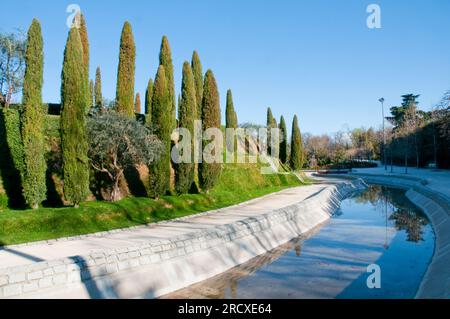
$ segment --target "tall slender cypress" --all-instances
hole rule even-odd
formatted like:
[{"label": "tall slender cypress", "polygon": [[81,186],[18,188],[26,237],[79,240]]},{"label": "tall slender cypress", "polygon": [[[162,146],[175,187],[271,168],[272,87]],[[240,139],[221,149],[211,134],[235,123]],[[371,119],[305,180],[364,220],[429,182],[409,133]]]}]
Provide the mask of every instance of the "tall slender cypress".
[{"label": "tall slender cypress", "polygon": [[227,91],[226,110],[226,128],[232,128],[236,129],[238,125],[237,120],[237,115],[235,111],[233,101],[231,89]]},{"label": "tall slender cypress", "polygon": [[61,142],[63,165],[64,193],[66,199],[77,207],[79,203],[85,200],[89,191],[89,166],[87,154],[88,147],[86,131],[86,125],[85,112],[88,103],[87,99],[88,91],[85,72],[85,68],[79,68],[83,63],[83,52],[81,39],[77,28],[71,28],[68,38],[64,55],[62,75],[61,98]]},{"label": "tall slender cypress", "polygon": [[[179,127],[188,130],[192,137],[194,132],[194,122],[197,112],[197,106],[194,77],[189,62],[183,62],[182,78],[181,99],[178,106],[178,113]],[[193,151],[193,140],[191,136],[190,142],[191,157],[189,163],[180,163],[175,166],[175,191],[180,194],[188,193],[194,185],[194,170],[195,166],[193,160],[194,156]]]},{"label": "tall slender cypress", "polygon": [[140,93],[138,93],[136,94],[135,105],[135,113],[137,114],[141,114],[141,104]]},{"label": "tall slender cypress", "polygon": [[89,85],[89,99],[88,97],[89,103],[89,107],[93,107],[94,105],[94,81],[92,80],[90,80]]},{"label": "tall slender cypress", "polygon": [[160,55],[159,57],[160,61],[160,65],[164,66],[165,73],[166,77],[166,83],[169,94],[170,102],[171,100],[170,118],[171,130],[175,129],[176,125],[176,98],[175,94],[174,73],[174,68],[172,60],[172,55],[170,45],[167,37],[163,35],[160,51]]},{"label": "tall slender cypress", "polygon": [[26,53],[26,66],[23,89],[23,109],[21,130],[24,152],[23,193],[25,199],[28,205],[33,209],[37,209],[42,202],[46,199],[46,170],[44,132],[44,109],[42,103],[43,69],[44,62],[43,45],[41,26],[38,20],[34,19],[29,29],[28,34]]},{"label": "tall slender cypress", "polygon": [[101,108],[103,104],[102,87],[101,76],[101,72],[100,67],[97,67],[96,72],[95,85],[94,89],[95,93],[95,106],[99,108]]},{"label": "tall slender cypress", "polygon": [[202,115],[202,111],[203,89],[203,85],[204,83],[202,66],[197,51],[194,51],[193,53],[191,65],[194,78],[196,92],[197,108],[197,114],[196,118],[197,120],[201,119]]},{"label": "tall slender cypress", "polygon": [[160,65],[155,80],[152,101],[152,123],[155,127],[155,134],[161,141],[164,145],[165,150],[158,161],[153,163],[150,168],[150,193],[153,197],[157,198],[166,194],[170,188],[170,158],[171,136],[172,130],[170,118],[170,111],[172,106],[166,81],[167,78],[165,72],[164,66]]},{"label": "tall slender cypress", "polygon": [[85,74],[87,78],[88,79],[89,79],[89,75],[90,55],[90,51],[88,34],[86,21],[84,15],[80,13],[80,21],[79,32],[83,50],[83,64],[85,68]]},{"label": "tall slender cypress", "polygon": [[272,150],[272,138],[271,129],[276,128],[278,128],[276,121],[276,120],[273,115],[270,106],[267,110],[267,144],[268,154],[272,156],[275,150]]},{"label": "tall slender cypress", "polygon": [[152,78],[150,78],[147,86],[145,100],[145,113],[147,117],[147,121],[150,122],[151,122],[152,104],[153,88],[154,86]]},{"label": "tall slender cypress", "polygon": [[135,80],[135,64],[136,50],[131,24],[127,21],[123,26],[120,44],[119,64],[118,69],[117,84],[116,101],[117,111],[129,117],[134,117],[134,102],[135,94],[134,96]]},{"label": "tall slender cypress", "polygon": [[[219,93],[216,81],[212,70],[207,70],[205,77],[203,93],[202,112],[202,123],[204,132],[210,128],[215,128],[220,129],[221,125],[221,115]],[[220,177],[222,167],[220,163],[207,163],[204,159],[199,166],[199,179],[201,188],[207,192],[213,188],[217,183]],[[206,146],[212,142],[211,140],[203,139],[203,151]],[[218,152],[217,148],[215,151]]]},{"label": "tall slender cypress", "polygon": [[287,163],[288,155],[288,143],[287,130],[286,123],[283,115],[282,117],[281,115],[279,128],[280,130],[280,149],[279,156],[281,163],[285,164]]},{"label": "tall slender cypress", "polygon": [[303,147],[302,142],[301,133],[298,124],[298,120],[297,115],[295,115],[293,120],[292,129],[292,133],[290,161],[290,166],[292,170],[299,170],[303,167],[304,161]]}]

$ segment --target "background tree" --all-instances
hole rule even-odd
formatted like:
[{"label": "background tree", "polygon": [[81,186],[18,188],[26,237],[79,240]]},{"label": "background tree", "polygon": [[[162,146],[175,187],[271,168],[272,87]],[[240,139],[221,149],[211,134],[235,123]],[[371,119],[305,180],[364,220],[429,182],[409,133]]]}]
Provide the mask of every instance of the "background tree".
[{"label": "background tree", "polygon": [[236,129],[238,126],[237,119],[237,115],[235,111],[233,101],[231,89],[227,91],[226,110],[226,128],[231,128]]},{"label": "background tree", "polygon": [[29,29],[25,59],[26,59],[26,66],[23,90],[23,108],[22,121],[22,137],[24,152],[23,193],[27,203],[32,209],[37,209],[42,202],[46,199],[46,169],[44,137],[44,111],[42,103],[43,69],[44,62],[42,33],[39,21],[34,19]]},{"label": "background tree", "polygon": [[141,103],[140,94],[138,93],[136,94],[135,105],[135,113],[137,114],[141,114]]},{"label": "background tree", "polygon": [[134,39],[132,31],[131,24],[127,21],[123,26],[120,44],[120,49],[117,82],[116,103],[117,111],[122,114],[131,118],[134,118],[134,105],[135,69],[135,61],[136,51]]},{"label": "background tree", "polygon": [[164,151],[161,156],[159,161],[154,162],[151,166],[150,171],[150,191],[152,196],[157,198],[166,194],[170,188],[170,154],[171,140],[172,126],[170,118],[172,105],[166,81],[167,78],[165,72],[164,66],[160,65],[156,75],[152,100],[152,124],[155,130],[155,134],[163,144]]},{"label": "background tree", "polygon": [[276,120],[273,115],[270,106],[267,110],[267,146],[268,154],[273,156],[276,153],[275,150],[272,150],[272,138],[271,129],[278,128],[278,126]]},{"label": "background tree", "polygon": [[291,151],[290,158],[290,163],[291,169],[295,170],[296,171],[302,169],[304,162],[304,158],[302,140],[300,130],[298,124],[298,119],[296,115],[295,115],[293,120],[292,129]]},{"label": "background tree", "polygon": [[145,113],[147,117],[147,122],[151,122],[152,105],[153,87],[154,86],[152,77],[150,78],[147,86],[145,100]]},{"label": "background tree", "polygon": [[102,87],[101,72],[100,67],[97,67],[96,71],[95,86],[94,90],[95,92],[95,106],[98,108],[102,108],[103,104]]},{"label": "background tree", "polygon": [[105,173],[109,178],[111,191],[110,196],[111,201],[121,200],[122,196],[119,185],[120,180],[124,177],[124,171],[129,167],[134,167],[137,165],[149,165],[158,159],[163,149],[161,143],[156,136],[152,135],[150,130],[137,121],[113,111],[107,111],[96,114],[88,120],[87,128],[89,145],[89,155],[91,167],[98,172]]},{"label": "background tree", "polygon": [[160,65],[164,66],[165,73],[166,77],[166,83],[167,89],[169,93],[169,97],[171,102],[170,116],[169,121],[170,119],[170,126],[172,130],[176,128],[176,98],[175,93],[174,74],[174,70],[170,45],[167,37],[163,35],[160,51],[160,55],[159,57],[160,61]]},{"label": "background tree", "polygon": [[87,154],[88,146],[86,134],[86,126],[85,111],[88,103],[87,99],[88,91],[85,72],[85,68],[79,68],[83,63],[83,51],[80,36],[77,28],[71,28],[68,38],[64,55],[62,75],[61,98],[61,143],[63,164],[64,194],[66,200],[72,203],[77,207],[86,197],[89,191],[89,166]]},{"label": "background tree", "polygon": [[281,116],[280,121],[279,130],[280,128],[280,150],[279,154],[281,163],[286,164],[288,159],[288,142],[287,129],[285,120],[283,116]]},{"label": "background tree", "polygon": [[198,54],[196,50],[193,53],[191,65],[195,83],[196,94],[197,106],[197,115],[196,119],[198,120],[202,118],[202,110],[203,90],[203,86],[204,82],[203,77],[203,72],[201,62]]},{"label": "background tree", "polygon": [[[179,127],[189,130],[192,136],[194,131],[194,122],[197,111],[197,106],[194,77],[189,62],[184,62],[182,74],[183,74],[182,79],[181,98],[178,109],[178,113]],[[190,163],[180,163],[175,165],[175,189],[178,194],[184,194],[189,192],[194,185],[194,167],[195,169],[194,160],[193,147],[194,145],[192,137],[190,141],[191,148]]]},{"label": "background tree", "polygon": [[[203,132],[210,128],[215,128],[220,129],[221,125],[221,115],[219,93],[216,81],[212,70],[207,70],[205,77],[203,93],[202,112]],[[201,188],[208,193],[217,183],[220,176],[222,167],[220,163],[206,163],[204,160],[199,166],[199,179]],[[203,149],[213,141],[205,139],[203,141]]]},{"label": "background tree", "polygon": [[89,95],[88,99],[89,103],[89,107],[93,107],[95,105],[94,88],[94,81],[92,80],[90,80],[89,85]]},{"label": "background tree", "polygon": [[21,92],[23,82],[25,59],[26,40],[24,34],[20,31],[15,32],[17,33],[5,34],[0,33],[0,106],[10,107],[9,106],[15,93]]}]

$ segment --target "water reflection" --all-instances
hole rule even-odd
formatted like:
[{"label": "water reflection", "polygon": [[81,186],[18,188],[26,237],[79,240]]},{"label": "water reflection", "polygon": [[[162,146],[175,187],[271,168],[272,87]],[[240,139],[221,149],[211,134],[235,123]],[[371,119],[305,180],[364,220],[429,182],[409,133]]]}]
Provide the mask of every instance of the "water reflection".
[{"label": "water reflection", "polygon": [[405,231],[407,234],[407,240],[413,242],[423,241],[423,227],[429,224],[427,217],[421,212],[403,195],[404,191],[400,189],[378,186],[372,186],[366,191],[360,194],[355,201],[358,203],[365,204],[369,203],[384,214],[390,221],[394,221],[396,229]]},{"label": "water reflection", "polygon": [[[328,224],[250,261],[217,276],[168,295],[163,298],[316,298],[413,298],[434,251],[434,233],[425,215],[412,205],[401,190],[377,186],[371,186],[368,190],[343,202],[340,209]],[[378,263],[382,270],[382,289],[368,289],[366,284],[368,264]]]}]

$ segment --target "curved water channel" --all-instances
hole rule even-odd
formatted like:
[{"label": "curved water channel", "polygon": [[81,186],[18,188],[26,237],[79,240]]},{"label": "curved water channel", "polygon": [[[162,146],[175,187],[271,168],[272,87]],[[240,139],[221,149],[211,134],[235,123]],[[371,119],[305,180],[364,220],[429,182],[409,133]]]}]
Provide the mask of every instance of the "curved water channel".
[{"label": "curved water channel", "polygon": [[[407,199],[403,190],[371,185],[367,190],[343,201],[340,209],[327,224],[307,234],[215,277],[162,297],[165,298],[337,298],[414,298],[433,254],[435,237],[432,228],[426,216]],[[372,269],[368,273],[368,265],[379,265],[380,277],[376,278]],[[381,288],[369,288],[367,282],[372,283],[380,282]]]}]

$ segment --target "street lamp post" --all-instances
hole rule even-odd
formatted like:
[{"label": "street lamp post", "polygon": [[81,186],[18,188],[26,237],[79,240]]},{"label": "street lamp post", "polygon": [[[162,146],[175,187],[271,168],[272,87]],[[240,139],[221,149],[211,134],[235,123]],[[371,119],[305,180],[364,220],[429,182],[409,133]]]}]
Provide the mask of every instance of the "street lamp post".
[{"label": "street lamp post", "polygon": [[385,124],[384,107],[384,103],[385,99],[384,98],[380,98],[379,101],[381,103],[382,111],[382,121],[383,139],[383,158],[385,166],[385,171],[387,171],[387,167],[386,152],[386,141]]}]

